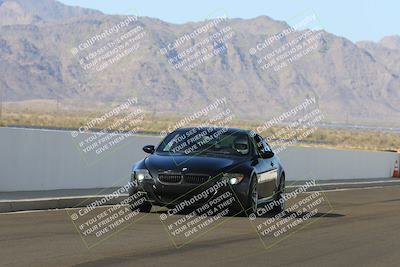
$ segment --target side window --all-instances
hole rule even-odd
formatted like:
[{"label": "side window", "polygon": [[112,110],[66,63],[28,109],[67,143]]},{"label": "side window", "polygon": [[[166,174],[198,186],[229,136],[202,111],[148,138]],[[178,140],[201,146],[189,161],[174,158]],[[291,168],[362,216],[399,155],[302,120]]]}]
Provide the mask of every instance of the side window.
[{"label": "side window", "polygon": [[272,151],[272,150],[269,144],[267,143],[265,139],[263,139],[263,142],[265,147],[265,151]]},{"label": "side window", "polygon": [[260,156],[260,154],[258,150],[257,144],[254,138],[250,138],[252,147],[254,151],[254,154],[258,156]]},{"label": "side window", "polygon": [[271,147],[269,145],[265,139],[258,135],[256,135],[255,140],[256,138],[257,145],[259,152],[264,151],[272,151]]},{"label": "side window", "polygon": [[255,135],[254,137],[255,143],[257,150],[257,154],[260,155],[261,155],[261,154],[264,150],[265,149],[265,145],[262,138],[258,135]]}]

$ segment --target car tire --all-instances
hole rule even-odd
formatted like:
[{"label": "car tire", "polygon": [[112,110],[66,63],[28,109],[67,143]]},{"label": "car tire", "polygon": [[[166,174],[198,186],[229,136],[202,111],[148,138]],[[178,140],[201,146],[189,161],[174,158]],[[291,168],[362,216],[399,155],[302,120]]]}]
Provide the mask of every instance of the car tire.
[{"label": "car tire", "polygon": [[274,214],[278,214],[284,211],[285,207],[285,201],[284,197],[285,193],[285,176],[286,175],[282,174],[280,183],[279,188],[279,190],[276,194],[276,198],[274,200],[279,202],[281,204],[279,205],[275,205],[272,210],[273,215]]},{"label": "car tire", "polygon": [[152,205],[150,202],[144,201],[143,203],[138,206],[134,206],[131,204],[129,204],[129,207],[131,211],[135,211],[139,209],[140,212],[149,213],[151,211]]},{"label": "car tire", "polygon": [[253,176],[252,180],[249,187],[248,201],[246,209],[247,215],[254,214],[258,213],[257,212],[258,196],[257,186],[258,184],[257,177],[255,176]]},{"label": "car tire", "polygon": [[256,214],[257,208],[258,195],[257,190],[257,177],[253,176],[253,177],[250,183],[248,193],[249,191],[247,198],[246,203],[243,203],[243,205],[237,204],[234,205],[230,214],[232,216],[246,217],[250,215],[251,214]]}]

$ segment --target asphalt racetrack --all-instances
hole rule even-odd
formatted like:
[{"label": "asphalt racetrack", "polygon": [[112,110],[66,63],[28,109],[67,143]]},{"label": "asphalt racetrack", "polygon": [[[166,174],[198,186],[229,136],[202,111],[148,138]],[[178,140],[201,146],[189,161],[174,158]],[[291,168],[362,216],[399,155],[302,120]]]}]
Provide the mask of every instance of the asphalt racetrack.
[{"label": "asphalt racetrack", "polygon": [[[347,189],[321,192],[327,200],[319,204],[319,212],[290,231],[277,237],[273,236],[263,239],[257,231],[257,226],[267,220],[267,215],[252,221],[248,218],[230,218],[200,237],[178,248],[171,240],[170,236],[160,219],[160,213],[151,213],[105,240],[88,249],[65,210],[23,212],[0,214],[0,266],[7,266],[192,266],[370,266],[400,266],[400,185],[359,189]],[[96,212],[100,214],[106,207],[96,208]],[[185,215],[174,215],[176,219]]]}]

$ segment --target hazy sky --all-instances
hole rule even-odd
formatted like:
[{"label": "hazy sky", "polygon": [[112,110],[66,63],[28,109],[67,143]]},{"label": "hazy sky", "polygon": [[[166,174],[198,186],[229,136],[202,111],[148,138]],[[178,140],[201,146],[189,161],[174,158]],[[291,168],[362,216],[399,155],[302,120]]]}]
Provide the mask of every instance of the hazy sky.
[{"label": "hazy sky", "polygon": [[189,21],[199,21],[210,17],[210,14],[225,12],[229,17],[252,18],[261,15],[266,15],[275,19],[287,21],[305,11],[312,10],[317,15],[322,26],[327,31],[337,35],[345,37],[353,41],[368,40],[378,41],[383,37],[389,35],[400,35],[400,1],[394,0],[337,0],[333,1],[315,0],[282,0],[278,1],[262,0],[233,1],[225,0],[207,0],[195,1],[173,0],[160,1],[150,0],[61,0],[64,4],[74,5],[96,9],[108,14],[128,14],[135,10],[138,15],[158,18],[168,22],[177,23],[183,23]]}]

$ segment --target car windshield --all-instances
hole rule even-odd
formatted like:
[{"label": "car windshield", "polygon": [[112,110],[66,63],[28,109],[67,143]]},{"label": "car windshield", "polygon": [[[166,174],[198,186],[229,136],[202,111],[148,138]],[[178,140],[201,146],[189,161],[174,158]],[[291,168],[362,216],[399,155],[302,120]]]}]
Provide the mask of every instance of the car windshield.
[{"label": "car windshield", "polygon": [[193,129],[179,130],[168,135],[161,143],[157,149],[157,152],[166,152],[176,154],[200,154],[225,155],[244,156],[249,155],[250,151],[249,139],[246,133],[240,132],[230,132],[225,128],[191,128]]}]

